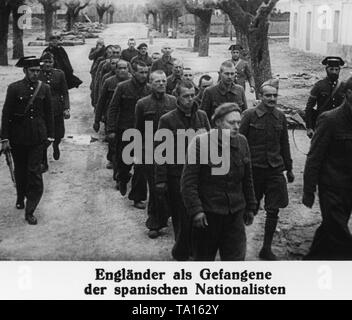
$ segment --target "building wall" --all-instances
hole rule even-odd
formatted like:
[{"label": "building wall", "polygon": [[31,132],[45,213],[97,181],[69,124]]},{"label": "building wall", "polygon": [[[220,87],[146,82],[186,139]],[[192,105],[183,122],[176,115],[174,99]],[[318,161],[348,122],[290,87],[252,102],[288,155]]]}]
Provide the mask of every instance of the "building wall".
[{"label": "building wall", "polygon": [[291,0],[290,5],[290,46],[307,52],[317,53],[322,55],[335,54],[344,56],[350,47],[352,52],[352,0]]}]

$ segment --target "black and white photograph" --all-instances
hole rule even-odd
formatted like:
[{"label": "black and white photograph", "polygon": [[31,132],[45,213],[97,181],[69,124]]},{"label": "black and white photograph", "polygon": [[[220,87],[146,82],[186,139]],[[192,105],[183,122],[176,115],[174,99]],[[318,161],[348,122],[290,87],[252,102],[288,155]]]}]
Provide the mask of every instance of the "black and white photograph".
[{"label": "black and white photograph", "polygon": [[269,261],[343,261],[352,260],[352,76],[352,0],[0,0],[0,265],[7,261],[154,261],[171,262],[224,261],[255,261],[264,266]]}]

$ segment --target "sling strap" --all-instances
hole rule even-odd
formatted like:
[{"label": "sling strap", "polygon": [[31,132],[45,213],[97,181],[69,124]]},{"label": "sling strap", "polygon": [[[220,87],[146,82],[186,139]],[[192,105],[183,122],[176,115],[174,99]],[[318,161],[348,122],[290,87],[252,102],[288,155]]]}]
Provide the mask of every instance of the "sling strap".
[{"label": "sling strap", "polygon": [[24,112],[24,116],[25,115],[33,104],[34,101],[39,92],[42,85],[42,80],[41,82],[39,79],[38,84],[33,94],[25,108]]}]

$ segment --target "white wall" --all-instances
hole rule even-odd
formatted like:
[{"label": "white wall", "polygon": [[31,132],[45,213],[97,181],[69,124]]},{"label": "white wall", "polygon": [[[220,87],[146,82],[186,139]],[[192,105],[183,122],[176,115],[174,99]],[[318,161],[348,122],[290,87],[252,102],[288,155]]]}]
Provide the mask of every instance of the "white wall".
[{"label": "white wall", "polygon": [[[352,45],[352,0],[290,0],[290,46],[302,50],[325,55],[327,52],[328,44],[339,45]],[[310,49],[307,49],[307,34],[308,30],[307,23],[307,12],[311,12],[312,17],[310,37]],[[335,11],[340,11],[340,17],[338,22],[335,27]],[[297,34],[295,38],[294,24],[295,24],[294,14],[297,13]],[[334,28],[338,28],[338,35],[336,39],[334,39]],[[326,14],[324,18],[324,10]]]}]

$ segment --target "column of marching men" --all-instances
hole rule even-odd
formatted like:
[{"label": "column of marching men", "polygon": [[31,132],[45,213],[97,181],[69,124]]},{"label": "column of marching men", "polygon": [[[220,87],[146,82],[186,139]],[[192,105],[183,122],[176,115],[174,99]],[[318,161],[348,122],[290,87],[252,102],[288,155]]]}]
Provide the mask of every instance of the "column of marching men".
[{"label": "column of marching men", "polygon": [[[259,102],[248,110],[244,86],[248,80],[251,93],[255,92],[254,80],[248,64],[241,56],[242,46],[230,45],[232,59],[224,61],[220,66],[218,79],[214,79],[208,74],[201,75],[198,84],[194,84],[194,71],[179,59],[172,56],[173,50],[168,44],[163,45],[160,53],[155,52],[149,57],[147,43],[140,43],[136,48],[136,41],[130,37],[127,49],[122,50],[120,45],[105,45],[101,38],[90,51],[91,69],[91,102],[95,114],[93,128],[98,133],[103,122],[105,139],[108,144],[107,169],[112,169],[112,179],[122,196],[126,196],[131,181],[128,197],[136,208],[143,210],[147,207],[146,225],[149,238],[155,239],[163,235],[162,231],[171,216],[175,239],[171,252],[174,260],[214,260],[218,252],[222,260],[244,260],[246,253],[246,226],[251,225],[260,207],[260,202],[264,199],[265,222],[263,242],[259,257],[265,260],[277,260],[271,246],[281,210],[288,206],[287,182],[294,182],[286,116],[277,107],[279,84],[277,79],[266,80],[258,89]],[[30,225],[38,224],[34,213],[43,193],[42,173],[48,170],[47,151],[52,142],[53,158],[58,161],[61,155],[59,146],[65,132],[64,120],[70,118],[70,103],[68,90],[83,83],[74,74],[66,52],[60,45],[57,36],[53,37],[39,60],[33,56],[21,58],[16,65],[24,70],[25,78],[9,85],[2,113],[1,132],[2,152],[12,151],[14,161],[17,193],[16,208],[25,210],[25,219]],[[338,57],[328,57],[323,61],[328,76],[315,85],[308,100],[306,111],[307,135],[313,138],[304,173],[303,204],[312,208],[317,185],[323,220],[316,233],[307,259],[352,259],[352,237],[347,225],[352,207],[350,192],[352,188],[351,160],[352,148],[352,78],[342,84],[338,79],[343,60]],[[168,129],[176,142],[179,130],[193,129],[200,134],[182,146],[174,145],[174,161],[162,164],[154,163],[146,164],[145,153],[147,147],[144,134],[147,123],[153,123],[153,134],[159,129]],[[124,162],[123,151],[128,143],[121,138],[127,129],[138,129],[142,136],[142,152],[140,156],[135,155],[133,164]],[[213,173],[218,167],[211,155],[212,146],[229,152],[228,170],[220,174]],[[185,164],[176,162],[180,155],[187,159]],[[157,149],[162,142],[152,144],[152,149]],[[191,155],[195,155],[196,162],[190,161]]]}]

